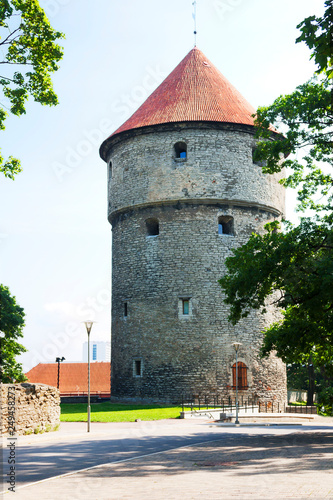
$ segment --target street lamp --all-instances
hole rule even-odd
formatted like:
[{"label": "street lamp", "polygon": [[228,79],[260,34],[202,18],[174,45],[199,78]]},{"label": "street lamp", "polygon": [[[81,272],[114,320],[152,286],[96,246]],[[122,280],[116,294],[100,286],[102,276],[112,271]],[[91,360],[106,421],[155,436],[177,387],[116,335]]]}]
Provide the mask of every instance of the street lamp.
[{"label": "street lamp", "polygon": [[65,359],[64,357],[60,358],[61,357],[57,357],[55,361],[56,361],[57,364],[58,362],[58,368],[57,383],[57,387],[59,390],[60,382],[60,363],[64,361]]},{"label": "street lamp", "polygon": [[87,432],[90,432],[90,333],[94,322],[92,321],[88,321],[88,320],[84,322],[85,324],[88,336],[88,396],[87,417]]},{"label": "street lamp", "polygon": [[231,345],[234,347],[236,354],[236,417],[235,424],[239,424],[238,415],[238,352],[239,348],[242,344],[238,342],[235,342]]}]

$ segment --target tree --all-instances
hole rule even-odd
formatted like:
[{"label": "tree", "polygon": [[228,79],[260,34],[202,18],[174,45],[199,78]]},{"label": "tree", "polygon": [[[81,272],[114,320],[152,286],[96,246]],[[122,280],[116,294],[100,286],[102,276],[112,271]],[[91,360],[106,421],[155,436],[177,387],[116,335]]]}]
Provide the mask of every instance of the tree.
[{"label": "tree", "polygon": [[[26,102],[30,96],[37,102],[43,105],[55,105],[59,102],[53,90],[51,74],[59,69],[57,63],[61,60],[63,53],[62,48],[54,42],[59,39],[64,38],[63,34],[52,28],[43,10],[40,6],[38,0],[2,0],[0,4],[0,46],[1,50],[0,61],[1,66],[0,77],[0,88],[2,92],[0,103],[0,131],[5,129],[4,121],[8,115],[7,108],[13,115],[20,116],[26,112],[25,107]],[[21,364],[16,362],[15,357],[27,350],[17,342],[17,338],[22,337],[22,330],[24,326],[24,311],[16,302],[15,297],[11,296],[8,287],[0,285],[0,330],[4,336],[0,341],[0,358],[1,382],[25,381]],[[11,156],[6,161],[0,153],[0,172],[12,180],[22,170],[19,160]]]},{"label": "tree", "polygon": [[307,366],[300,363],[295,363],[293,364],[287,365],[287,384],[288,390],[307,391],[308,387],[308,378],[309,380]]},{"label": "tree", "polygon": [[328,376],[325,372],[325,367],[317,367],[311,363],[307,364],[295,363],[293,364],[287,365],[287,372],[288,390],[309,391],[311,384],[313,384],[313,392],[321,393],[324,390],[326,393],[326,386],[332,386],[333,378]]},{"label": "tree", "polygon": [[[286,186],[298,189],[299,211],[309,210],[312,216],[302,217],[298,227],[284,221],[283,231],[279,233],[280,225],[277,221],[267,225],[264,235],[253,234],[245,245],[233,251],[234,255],[226,260],[227,274],[219,281],[226,296],[225,302],[231,305],[229,320],[235,324],[252,309],[258,309],[265,313],[266,304],[273,302],[282,309],[283,319],[266,329],[262,350],[263,357],[273,351],[287,363],[307,363],[324,368],[327,375],[333,372],[333,188],[332,156],[333,130],[332,92],[333,8],[331,1],[326,0],[324,16],[318,18],[311,16],[298,25],[302,35],[295,42],[305,42],[312,51],[312,57],[317,65],[316,75],[310,81],[298,87],[292,94],[278,97],[271,106],[258,108],[256,116],[258,146],[255,153],[255,161],[264,162],[263,172],[269,175],[287,168],[288,176],[281,182]],[[278,131],[283,129],[283,135],[273,136],[271,123]],[[297,160],[303,153],[303,160]]]},{"label": "tree", "polygon": [[16,341],[23,336],[22,330],[25,325],[24,319],[25,315],[24,310],[16,302],[16,298],[10,294],[9,288],[0,283],[0,330],[2,333],[0,340],[0,375],[2,383],[20,382],[26,380],[22,370],[22,365],[16,362],[15,357],[26,351],[24,346]]},{"label": "tree", "polygon": [[287,366],[287,383],[288,389],[297,390],[308,391],[308,404],[313,405],[313,400],[314,392],[320,388],[320,384],[318,384],[318,378],[321,379],[321,374],[319,369],[316,369],[312,363],[306,364],[295,363]]},{"label": "tree", "polygon": [[[297,38],[296,43],[304,41],[312,51],[311,58],[315,60],[317,68],[313,79],[300,86],[290,95],[278,97],[270,107],[259,107],[256,115],[257,137],[261,139],[255,152],[255,160],[265,162],[264,173],[272,174],[286,168],[292,172],[283,182],[286,187],[298,188],[299,210],[311,209],[315,212],[326,211],[332,211],[332,171],[333,161],[332,157],[333,123],[332,95],[333,57],[333,7],[330,0],[325,0],[326,9],[323,17],[319,18],[312,16],[304,20],[297,26],[302,32],[301,36]],[[283,125],[284,140],[272,139],[271,128],[271,122],[278,129]],[[303,162],[298,161],[296,157],[288,158],[289,154],[304,152]],[[328,172],[319,167],[318,163],[328,167]],[[316,196],[323,200],[318,202]]]},{"label": "tree", "polygon": [[273,223],[267,226],[267,232],[263,235],[253,234],[245,245],[235,250],[233,256],[225,261],[229,272],[219,281],[227,294],[226,303],[231,304],[229,319],[235,324],[249,313],[250,309],[260,309],[265,313],[267,301],[276,304],[283,309],[283,320],[270,326],[265,335],[263,353],[266,354],[278,346],[278,354],[285,362],[301,362],[316,349],[316,356],[329,361],[333,352],[333,298],[332,294],[333,280],[333,237],[332,228],[326,220],[319,224],[304,218],[297,227],[293,227],[284,233],[274,231],[279,223]]},{"label": "tree", "polygon": [[[58,70],[58,63],[63,55],[62,48],[54,42],[58,39],[64,38],[63,34],[52,28],[43,10],[40,6],[38,0],[2,0],[0,6],[0,46],[1,50],[0,61],[1,66],[0,77],[0,86],[2,93],[0,104],[0,130],[5,130],[4,121],[8,115],[7,108],[13,115],[20,116],[26,112],[25,105],[29,96],[43,105],[56,105],[58,101],[52,85],[51,74]],[[19,160],[11,156],[6,161],[0,153],[0,170],[6,177],[14,179],[15,175],[21,171],[21,165]],[[26,72],[22,73],[24,67]]]}]

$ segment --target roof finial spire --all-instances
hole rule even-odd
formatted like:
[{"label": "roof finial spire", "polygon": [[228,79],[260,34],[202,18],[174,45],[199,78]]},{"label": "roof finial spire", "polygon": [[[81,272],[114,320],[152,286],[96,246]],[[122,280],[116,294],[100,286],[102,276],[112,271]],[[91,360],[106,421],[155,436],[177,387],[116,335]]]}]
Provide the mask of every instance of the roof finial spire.
[{"label": "roof finial spire", "polygon": [[196,47],[196,37],[197,33],[196,22],[196,4],[197,4],[196,0],[194,0],[192,4],[193,6],[193,11],[192,16],[194,20],[194,47]]}]

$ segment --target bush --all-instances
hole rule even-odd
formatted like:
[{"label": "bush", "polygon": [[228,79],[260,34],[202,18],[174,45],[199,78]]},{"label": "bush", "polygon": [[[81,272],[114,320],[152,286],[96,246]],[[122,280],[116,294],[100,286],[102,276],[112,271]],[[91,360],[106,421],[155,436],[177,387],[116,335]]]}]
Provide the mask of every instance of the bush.
[{"label": "bush", "polygon": [[318,394],[318,401],[317,405],[319,414],[329,416],[333,416],[333,387],[329,387],[324,389]]}]

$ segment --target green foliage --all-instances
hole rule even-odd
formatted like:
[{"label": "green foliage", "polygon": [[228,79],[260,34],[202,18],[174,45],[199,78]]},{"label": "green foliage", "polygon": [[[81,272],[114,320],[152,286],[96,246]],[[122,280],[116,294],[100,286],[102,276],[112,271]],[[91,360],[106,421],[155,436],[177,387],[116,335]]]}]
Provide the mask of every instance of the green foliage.
[{"label": "green foliage", "polygon": [[272,350],[287,363],[314,364],[323,374],[323,385],[329,386],[333,373],[333,167],[332,55],[333,7],[332,1],[326,0],[324,16],[318,18],[311,16],[299,24],[301,34],[296,41],[306,43],[312,52],[311,56],[317,65],[316,75],[311,80],[296,88],[292,94],[278,97],[271,106],[258,108],[256,119],[258,144],[253,159],[263,164],[263,173],[270,174],[283,171],[287,177],[281,181],[284,185],[298,190],[299,211],[308,210],[312,217],[303,217],[297,227],[287,222],[283,226],[283,233],[278,222],[267,224],[264,235],[253,234],[247,244],[233,251],[233,255],[226,260],[227,274],[219,281],[226,296],[225,302],[231,306],[229,319],[234,324],[255,309],[265,312],[267,305],[273,303],[282,309],[283,318],[269,327],[265,332],[262,355],[266,357]]},{"label": "green foliage", "polygon": [[287,384],[288,390],[307,391],[308,387],[308,370],[306,365],[299,363],[295,363],[287,365]]},{"label": "green foliage", "polygon": [[319,414],[329,416],[333,416],[333,387],[332,386],[328,387],[327,387],[321,391],[318,395],[318,401],[317,405],[319,412]]},{"label": "green foliage", "polygon": [[4,176],[14,180],[15,176],[22,171],[20,160],[16,159],[11,156],[6,160],[5,161],[0,151],[0,170],[4,175]]},{"label": "green foliage", "polygon": [[[288,168],[289,175],[282,181],[286,187],[298,188],[299,210],[311,209],[315,211],[332,211],[332,189],[333,185],[332,172],[333,160],[332,155],[333,133],[332,87],[333,27],[333,3],[328,0],[325,3],[325,14],[320,18],[312,16],[301,22],[298,26],[303,34],[297,38],[296,43],[304,41],[312,51],[311,57],[315,60],[318,68],[313,79],[296,88],[292,94],[278,97],[270,107],[260,107],[257,111],[255,122],[257,126],[257,136],[260,140],[254,156],[255,161],[265,161],[267,166],[262,170],[266,173],[273,173]],[[285,137],[272,134],[271,123],[278,132],[280,127]],[[301,152],[304,156],[302,161],[298,160]],[[289,158],[290,153],[298,156]]]},{"label": "green foliage", "polygon": [[[325,77],[320,82],[317,77],[298,87],[292,94],[278,97],[271,106],[258,108],[256,117],[257,135],[259,139],[254,155],[254,160],[259,162],[266,161],[262,172],[271,174],[287,168],[289,173],[282,182],[286,187],[298,188],[299,210],[311,209],[317,211],[322,210],[327,211],[332,210],[332,189],[333,185],[332,172],[333,161],[332,154],[333,133],[332,84],[329,78]],[[284,137],[273,135],[269,123],[273,123],[277,130],[282,126],[287,129],[284,133]],[[300,152],[304,152],[303,161],[298,160]]]},{"label": "green foliage", "polygon": [[46,424],[44,429],[43,432],[54,432],[58,430],[59,430],[60,424],[58,424],[54,426],[50,425],[51,424]]},{"label": "green foliage", "polygon": [[[116,404],[108,402],[91,404],[91,422],[116,422],[135,421],[137,418],[145,421],[172,418],[177,418],[182,410],[182,407],[163,407],[159,405],[138,405]],[[67,404],[61,403],[61,421],[68,421],[72,422],[87,421],[87,404]]]},{"label": "green foliage", "polygon": [[8,288],[0,283],[0,330],[4,336],[0,338],[1,350],[1,354],[0,364],[1,370],[0,374],[1,382],[5,383],[20,382],[27,380],[22,370],[22,365],[16,362],[15,357],[26,351],[24,346],[16,341],[23,336],[22,330],[25,324],[24,319],[25,315],[24,311],[16,302],[15,297],[11,296]]},{"label": "green foliage", "polygon": [[[8,114],[4,108],[8,109],[13,115],[20,116],[26,112],[25,107],[26,102],[30,96],[37,102],[43,105],[55,105],[59,102],[52,86],[51,74],[60,68],[57,64],[63,56],[62,48],[55,42],[64,37],[63,33],[53,30],[43,10],[40,6],[38,0],[2,0],[0,7],[0,45],[1,51],[0,62],[1,66],[0,83],[2,90],[2,98],[0,104],[0,130],[4,129],[4,122]],[[6,160],[0,155],[0,170],[7,177],[13,179],[21,170],[20,161],[12,157]]]},{"label": "green foliage", "polygon": [[265,356],[272,350],[277,350],[280,357],[287,362],[305,362],[312,353],[320,364],[332,359],[333,349],[333,258],[333,239],[332,216],[324,218],[321,223],[304,218],[298,227],[289,226],[287,233],[275,232],[278,226],[276,222],[266,226],[267,232],[263,235],[253,234],[247,244],[233,251],[234,255],[226,260],[228,272],[219,282],[227,295],[225,302],[231,305],[229,318],[234,325],[242,318],[247,317],[252,309],[258,309],[265,313],[267,303],[273,303],[283,309],[283,319],[266,330],[262,352]]},{"label": "green foliage", "polygon": [[[292,389],[297,390],[308,391],[312,388],[309,382],[309,374],[311,373],[309,365],[297,363],[287,365],[287,382],[289,391]],[[333,373],[330,361],[326,365],[318,366],[313,365],[313,391],[318,394],[325,392],[326,388],[332,386],[333,378]]]},{"label": "green foliage", "polygon": [[333,18],[333,8],[331,0],[325,0],[325,12],[322,18],[311,16],[302,21],[297,27],[301,30],[301,34],[296,41],[298,43],[304,41],[312,52],[311,56],[318,67],[317,72],[318,73],[325,71],[328,77],[333,77],[333,32],[332,28]]}]

